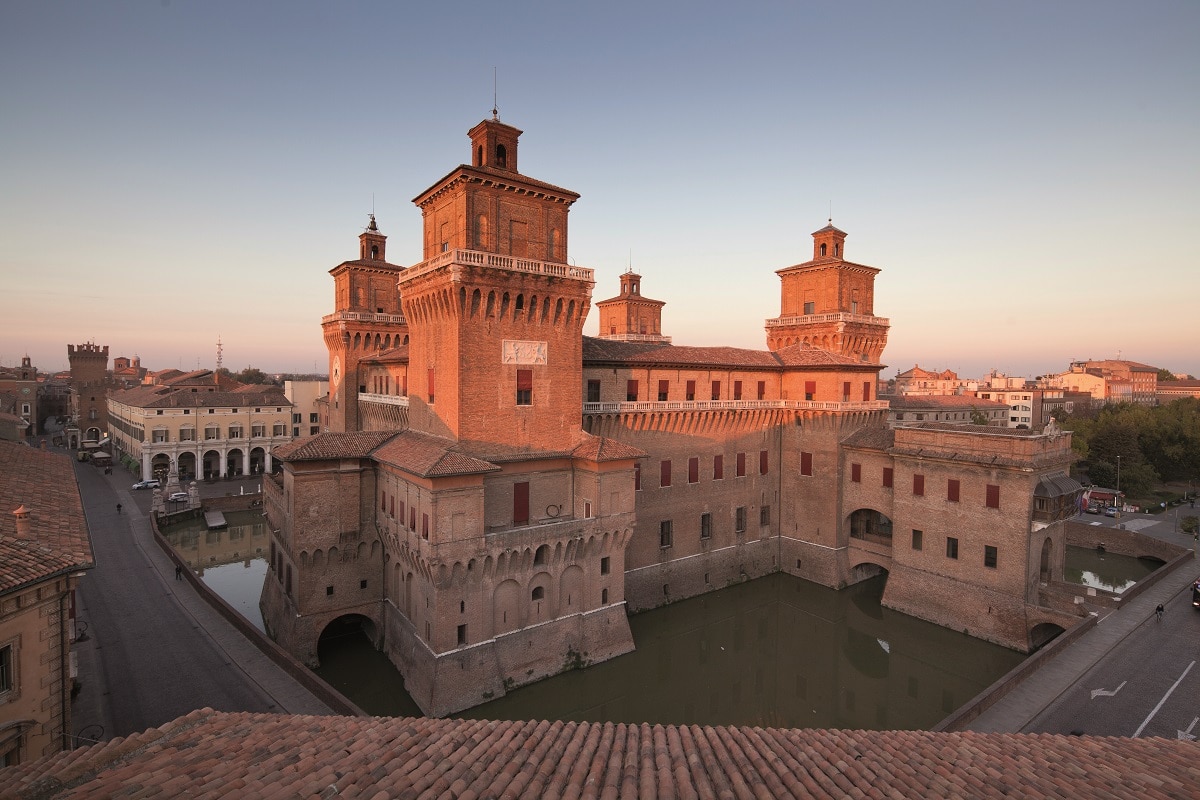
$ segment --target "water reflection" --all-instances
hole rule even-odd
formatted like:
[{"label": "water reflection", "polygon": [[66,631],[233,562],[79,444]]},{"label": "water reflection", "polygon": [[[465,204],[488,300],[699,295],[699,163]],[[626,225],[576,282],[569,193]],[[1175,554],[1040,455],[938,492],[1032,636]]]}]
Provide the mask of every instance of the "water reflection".
[{"label": "water reflection", "polygon": [[224,513],[228,525],[226,529],[208,530],[203,517],[177,523],[163,530],[163,537],[205,584],[260,630],[265,630],[258,604],[268,565],[263,553],[269,543],[265,521],[260,511],[237,511]]},{"label": "water reflection", "polygon": [[1120,594],[1162,565],[1161,562],[1110,553],[1102,553],[1096,549],[1076,546],[1066,546],[1064,577],[1065,581]]}]

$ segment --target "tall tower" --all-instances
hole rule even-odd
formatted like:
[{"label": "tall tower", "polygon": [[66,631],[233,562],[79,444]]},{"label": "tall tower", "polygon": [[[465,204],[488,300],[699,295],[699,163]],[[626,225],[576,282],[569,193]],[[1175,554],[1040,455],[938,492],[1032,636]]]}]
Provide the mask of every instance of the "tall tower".
[{"label": "tall tower", "polygon": [[70,382],[72,426],[75,430],[68,429],[68,436],[72,446],[77,446],[81,437],[82,441],[99,441],[107,435],[107,394],[109,383],[107,377],[109,349],[107,345],[101,347],[91,342],[78,345],[68,345],[68,354],[71,376]]},{"label": "tall tower", "polygon": [[331,431],[356,431],[360,429],[358,394],[367,390],[359,375],[359,362],[371,354],[407,343],[408,335],[406,322],[401,310],[397,281],[404,267],[386,262],[386,237],[379,230],[372,213],[367,228],[359,235],[360,251],[358,259],[344,262],[331,270],[335,287],[335,311],[322,319],[323,336],[329,353],[329,423]]},{"label": "tall tower", "polygon": [[616,340],[670,343],[670,337],[661,334],[661,314],[665,302],[648,298],[641,294],[642,276],[630,270],[620,276],[621,291],[617,297],[595,302],[599,315],[599,338]]},{"label": "tall tower", "polygon": [[873,315],[874,280],[880,269],[845,260],[845,233],[830,224],[813,233],[814,249],[812,260],[776,271],[781,279],[781,316],[766,321],[768,349],[777,350],[803,343],[862,362],[878,364],[885,345],[890,324],[888,320]]},{"label": "tall tower", "polygon": [[520,175],[516,170],[520,131],[493,118],[471,128],[472,165],[462,164],[413,200],[424,216],[424,262],[404,271],[399,278],[404,313],[412,329],[409,350],[409,422],[415,428],[461,440],[508,444],[519,451],[569,449],[579,441],[582,373],[582,326],[590,307],[594,271],[567,265],[567,213],[579,194]]}]

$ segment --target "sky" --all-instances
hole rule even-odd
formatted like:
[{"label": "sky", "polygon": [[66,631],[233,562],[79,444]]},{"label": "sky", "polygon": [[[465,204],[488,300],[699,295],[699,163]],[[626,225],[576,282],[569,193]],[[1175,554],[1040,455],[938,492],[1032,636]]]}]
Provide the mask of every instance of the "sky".
[{"label": "sky", "polygon": [[[891,320],[884,378],[918,365],[976,378],[993,370],[1026,377],[1063,371],[1072,360],[1119,357],[1200,376],[1200,2],[1075,2],[723,2],[296,2],[10,0],[0,5],[0,365],[28,355],[43,372],[67,368],[67,343],[96,342],[152,368],[214,368],[220,339],[224,366],[278,372],[328,371],[319,318],[333,311],[332,267],[358,256],[358,238],[372,209],[388,242],[388,261],[408,266],[421,261],[421,216],[412,199],[471,156],[467,131],[498,106],[500,119],[521,129],[521,173],[580,193],[569,215],[569,260],[595,270],[594,302],[619,294],[619,274],[632,266],[648,297],[664,301],[663,330],[678,345],[765,348],[764,320],[780,314],[778,270],[812,258],[811,233],[831,221],[847,233],[846,258],[876,267],[875,313]],[[583,333],[598,333],[594,307]]]}]

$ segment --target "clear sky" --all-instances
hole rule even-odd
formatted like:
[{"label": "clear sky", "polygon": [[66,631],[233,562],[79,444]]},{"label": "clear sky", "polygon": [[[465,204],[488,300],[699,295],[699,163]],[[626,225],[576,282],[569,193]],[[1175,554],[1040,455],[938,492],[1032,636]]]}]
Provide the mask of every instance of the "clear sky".
[{"label": "clear sky", "polygon": [[[421,218],[411,199],[470,156],[466,130],[491,114],[496,69],[500,119],[521,129],[521,173],[581,193],[570,215],[569,259],[596,270],[595,301],[618,294],[618,276],[632,263],[647,296],[666,301],[662,323],[675,344],[765,348],[764,320],[780,313],[777,270],[811,258],[811,234],[829,218],[848,235],[847,258],[879,268],[874,311],[892,321],[884,377],[918,364],[976,377],[993,369],[1028,376],[1064,370],[1071,359],[1117,357],[1200,374],[1200,2],[960,2],[435,2],[70,2],[11,0],[0,5],[0,265],[4,281],[0,364],[27,354],[46,372],[67,367],[66,344],[95,341],[152,369],[214,367],[219,336],[226,367],[285,371],[327,370],[319,318],[333,310],[332,266],[357,256],[357,239],[373,206],[392,262],[411,265],[421,260]],[[584,333],[597,333],[594,310]]]}]

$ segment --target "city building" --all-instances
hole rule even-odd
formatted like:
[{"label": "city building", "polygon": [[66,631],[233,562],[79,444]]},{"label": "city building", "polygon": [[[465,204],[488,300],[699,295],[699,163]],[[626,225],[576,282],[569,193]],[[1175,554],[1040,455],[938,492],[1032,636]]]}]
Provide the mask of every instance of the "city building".
[{"label": "city building", "polygon": [[1161,381],[1157,383],[1156,394],[1158,405],[1166,404],[1185,397],[1200,398],[1200,380],[1188,379],[1182,379],[1174,381]]},{"label": "city building", "polygon": [[0,441],[0,766],[11,766],[72,748],[69,704],[77,667],[70,647],[75,638],[75,589],[84,571],[94,566],[89,536],[72,464],[67,457],[20,443]]},{"label": "city building", "polygon": [[846,233],[829,224],[813,233],[812,258],[780,269],[780,315],[765,322],[767,349],[675,346],[660,324],[664,302],[645,298],[640,274],[621,275],[619,295],[602,302],[600,337],[583,335],[596,276],[567,259],[567,215],[578,194],[517,172],[519,130],[492,118],[470,129],[471,157],[414,199],[424,218],[424,261],[408,268],[386,262],[386,240],[373,218],[359,238],[359,258],[333,268],[335,311],[321,320],[330,359],[327,431],[275,449],[282,473],[263,483],[271,534],[270,568],[260,603],[268,630],[281,645],[311,665],[322,631],[335,622],[355,621],[401,670],[409,693],[427,714],[450,714],[562,669],[611,658],[634,647],[626,614],[780,571],[835,588],[888,572],[883,605],[1027,652],[1074,623],[1075,608],[1058,608],[1040,588],[1060,579],[1065,546],[1061,521],[1074,513],[1081,487],[1069,478],[1070,433],[908,421],[888,429],[889,403],[876,394],[890,321],[874,314],[874,280],[880,269],[846,260]]},{"label": "city building", "polygon": [[292,404],[277,386],[233,387],[228,380],[211,371],[203,370],[173,377],[162,384],[148,384],[111,392],[108,398],[108,424],[115,450],[114,455],[143,478],[177,475],[180,480],[212,480],[273,471],[272,448],[292,441],[291,424]]},{"label": "city building", "polygon": [[1010,407],[1006,403],[978,398],[971,394],[929,395],[910,394],[885,398],[889,403],[888,428],[913,422],[942,422],[961,425],[976,424],[1005,427],[1009,426]]},{"label": "city building", "polygon": [[1157,401],[1158,368],[1136,362],[1116,359],[1073,361],[1066,372],[1047,376],[1047,384],[1052,387],[1065,389],[1076,392],[1088,392],[1095,399],[1105,403],[1129,402],[1144,405],[1154,405]]},{"label": "city building", "polygon": [[101,346],[88,342],[78,345],[68,345],[68,356],[71,376],[70,383],[70,412],[65,434],[67,446],[71,448],[96,448],[108,437],[107,420],[107,394],[112,386],[108,370],[108,345]]},{"label": "city building", "polygon": [[960,379],[956,373],[950,370],[938,372],[923,369],[915,364],[911,369],[897,374],[894,380],[893,393],[898,396],[916,395],[925,396],[951,396],[973,391],[978,388],[979,381],[971,379]]},{"label": "city building", "polygon": [[14,429],[19,429],[18,435],[23,438],[33,438],[42,432],[41,419],[39,415],[40,386],[38,370],[32,364],[29,356],[23,356],[19,366],[7,367],[0,366],[0,411],[16,416],[23,424],[0,425],[0,429],[7,429],[10,435]]},{"label": "city building", "polygon": [[322,420],[322,414],[327,412],[328,405],[326,395],[328,383],[322,380],[289,380],[284,382],[284,394],[292,405],[291,433],[294,438],[318,434],[327,428],[327,420]]},{"label": "city building", "polygon": [[981,400],[998,402],[1007,405],[1009,410],[1007,421],[1008,427],[1021,429],[1036,427],[1042,418],[1042,390],[1022,386],[1018,388],[993,388],[981,386],[975,395]]}]

